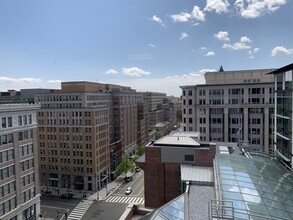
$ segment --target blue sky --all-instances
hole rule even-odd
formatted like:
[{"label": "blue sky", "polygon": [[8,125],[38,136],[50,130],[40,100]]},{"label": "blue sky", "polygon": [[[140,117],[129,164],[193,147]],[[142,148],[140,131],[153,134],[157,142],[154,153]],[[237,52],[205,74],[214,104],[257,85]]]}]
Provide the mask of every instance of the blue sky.
[{"label": "blue sky", "polygon": [[0,0],[0,91],[5,91],[9,89],[34,88],[60,88],[61,81],[73,81],[82,80],[125,85],[130,86],[138,91],[157,91],[176,96],[181,96],[180,85],[189,85],[204,83],[203,72],[208,71],[218,70],[222,64],[224,70],[233,70],[278,68],[293,62],[293,31],[292,27],[293,17],[293,2],[288,0],[174,0],[49,0],[17,0]]}]

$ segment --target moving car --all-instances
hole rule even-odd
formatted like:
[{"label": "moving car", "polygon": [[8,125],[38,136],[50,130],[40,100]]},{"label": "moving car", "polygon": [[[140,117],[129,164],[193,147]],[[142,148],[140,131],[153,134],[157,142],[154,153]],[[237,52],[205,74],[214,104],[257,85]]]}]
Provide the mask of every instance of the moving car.
[{"label": "moving car", "polygon": [[141,170],[141,168],[137,166],[135,169],[135,172],[140,172]]},{"label": "moving car", "polygon": [[132,177],[130,176],[128,177],[126,177],[125,180],[126,182],[130,182],[132,179]]},{"label": "moving car", "polygon": [[132,187],[128,187],[125,192],[126,195],[130,195],[131,194],[133,190]]}]

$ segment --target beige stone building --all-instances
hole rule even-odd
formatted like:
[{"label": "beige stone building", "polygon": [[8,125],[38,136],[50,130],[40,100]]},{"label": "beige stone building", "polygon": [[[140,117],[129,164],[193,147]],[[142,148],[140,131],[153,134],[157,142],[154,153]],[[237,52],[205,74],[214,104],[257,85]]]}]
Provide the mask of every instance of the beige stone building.
[{"label": "beige stone building", "polygon": [[148,142],[148,113],[143,104],[143,95],[128,87],[108,84],[81,81],[83,82],[65,82],[61,84],[61,90],[48,94],[40,94],[35,96],[35,102],[40,104],[42,109],[38,112],[39,134],[39,151],[41,178],[43,186],[47,185],[55,187],[64,187],[94,191],[101,189],[115,176],[116,167],[121,160],[122,156],[126,155],[131,156],[136,153],[138,144],[144,144]]},{"label": "beige stone building", "polygon": [[33,219],[39,219],[40,211],[40,200],[38,158],[37,137],[37,128],[36,113],[40,107],[39,105],[19,104],[0,105],[0,185],[0,218],[10,220]]},{"label": "beige stone building", "polygon": [[247,147],[252,151],[272,153],[273,147],[274,91],[274,80],[272,75],[267,75],[272,69],[265,69],[261,70],[226,71],[212,72],[205,73],[206,84],[181,86],[183,103],[183,131],[200,131],[201,140],[206,141],[229,142],[239,142],[242,146]]}]

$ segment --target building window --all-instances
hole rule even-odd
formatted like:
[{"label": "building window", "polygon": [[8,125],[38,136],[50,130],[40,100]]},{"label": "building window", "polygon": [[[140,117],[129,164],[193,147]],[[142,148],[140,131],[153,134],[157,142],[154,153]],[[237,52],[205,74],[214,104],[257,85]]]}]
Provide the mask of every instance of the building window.
[{"label": "building window", "polygon": [[192,105],[192,99],[189,99],[188,102],[189,105]]},{"label": "building window", "polygon": [[2,128],[6,128],[7,126],[6,118],[4,116],[2,119]]},{"label": "building window", "polygon": [[192,96],[192,90],[189,90],[188,93],[189,96]]},{"label": "building window", "polygon": [[18,116],[18,125],[21,126],[22,126],[22,116]]},{"label": "building window", "polygon": [[192,114],[192,110],[193,109],[189,108],[189,114]]},{"label": "building window", "polygon": [[194,155],[185,155],[185,161],[194,161]]}]

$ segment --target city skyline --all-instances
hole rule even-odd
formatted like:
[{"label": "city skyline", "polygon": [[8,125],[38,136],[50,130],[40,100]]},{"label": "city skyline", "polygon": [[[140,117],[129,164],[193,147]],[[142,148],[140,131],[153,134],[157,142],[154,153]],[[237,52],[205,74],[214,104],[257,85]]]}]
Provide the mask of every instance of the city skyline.
[{"label": "city skyline", "polygon": [[136,1],[131,0],[119,1],[48,1],[44,2],[32,1],[15,1],[0,1],[0,91],[5,91],[9,89],[38,88],[53,88],[60,89],[62,81],[87,81],[116,84],[130,86],[138,91],[150,91],[163,92],[168,95],[181,96],[180,85],[192,85],[204,82],[203,72],[208,71],[217,71],[222,64],[224,70],[258,69],[277,68],[292,62],[293,55],[290,22],[293,18],[291,11],[293,3],[286,0],[255,0],[248,3],[242,0],[231,1],[225,0],[190,1],[148,1],[144,0]]}]

